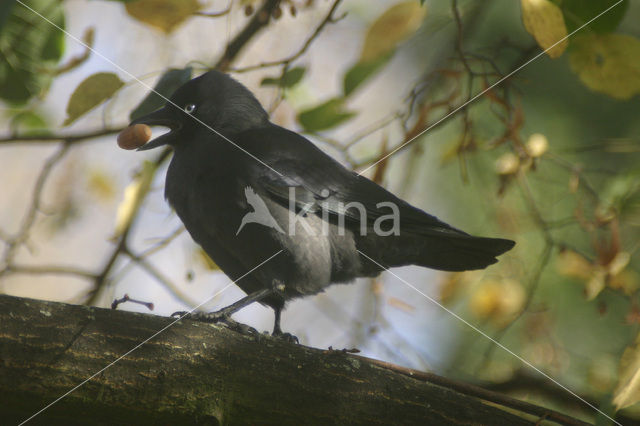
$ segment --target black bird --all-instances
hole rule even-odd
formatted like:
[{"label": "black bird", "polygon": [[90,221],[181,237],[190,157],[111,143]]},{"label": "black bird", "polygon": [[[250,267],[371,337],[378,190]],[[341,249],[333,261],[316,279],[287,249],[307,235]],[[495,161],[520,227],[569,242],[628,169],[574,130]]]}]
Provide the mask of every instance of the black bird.
[{"label": "black bird", "polygon": [[[135,120],[131,124],[161,125],[170,128],[169,132],[146,143],[138,150],[145,150],[169,144],[174,152],[166,177],[165,195],[193,238],[228,276],[243,290],[275,311],[274,335],[282,335],[279,316],[287,300],[320,292],[333,283],[347,283],[358,277],[374,277],[386,268],[413,264],[446,271],[481,269],[498,261],[495,257],[513,248],[514,242],[506,239],[475,237],[453,227],[402,200],[375,183],[345,168],[301,135],[271,123],[267,113],[248,89],[225,73],[210,71],[181,86],[163,108]],[[261,221],[242,220],[247,213],[264,214],[264,204],[271,217]],[[247,272],[277,253],[277,255],[244,277]],[[258,196],[264,203],[247,199],[249,193]],[[268,226],[272,217],[277,222],[276,226]]]}]

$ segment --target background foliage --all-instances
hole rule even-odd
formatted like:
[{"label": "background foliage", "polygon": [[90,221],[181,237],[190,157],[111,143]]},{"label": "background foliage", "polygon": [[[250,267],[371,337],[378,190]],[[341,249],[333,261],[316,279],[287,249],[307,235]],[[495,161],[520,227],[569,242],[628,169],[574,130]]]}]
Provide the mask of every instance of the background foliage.
[{"label": "background foliage", "polygon": [[[117,150],[114,137],[129,120],[163,105],[149,87],[167,97],[182,83],[212,67],[229,71],[256,92],[275,122],[300,131],[343,162],[446,221],[473,233],[517,239],[517,248],[489,270],[441,275],[405,267],[397,272],[481,330],[610,415],[637,416],[640,397],[639,272],[640,183],[638,125],[640,81],[640,6],[628,0],[412,1],[393,2],[285,0],[280,2],[171,0],[92,1],[14,0],[0,3],[0,71],[3,135],[0,140],[2,191],[0,289],[8,293],[107,306],[126,292],[154,304],[161,315],[197,304],[225,279],[215,266],[191,241],[161,199],[164,170],[171,153],[141,155]],[[306,344],[360,347],[366,354],[462,379],[605,423],[593,410],[472,329],[386,274],[378,279],[329,290],[328,294],[292,304],[290,325]],[[238,317],[264,329],[267,315],[258,309]],[[234,291],[206,306],[213,308],[238,297]]]}]

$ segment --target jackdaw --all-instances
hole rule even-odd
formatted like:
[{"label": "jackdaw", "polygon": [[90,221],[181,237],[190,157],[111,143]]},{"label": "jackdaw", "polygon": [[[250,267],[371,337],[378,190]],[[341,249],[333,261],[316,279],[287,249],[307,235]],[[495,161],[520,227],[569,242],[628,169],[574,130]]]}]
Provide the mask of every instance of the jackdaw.
[{"label": "jackdaw", "polygon": [[[402,200],[372,181],[344,167],[301,135],[270,122],[268,114],[249,90],[225,73],[210,71],[182,85],[163,108],[135,120],[131,124],[159,125],[168,127],[170,131],[144,144],[138,150],[146,150],[169,144],[174,152],[166,177],[165,196],[193,238],[215,262],[243,291],[252,296],[247,301],[259,300],[275,310],[274,335],[283,335],[280,326],[280,314],[287,300],[320,292],[333,283],[348,283],[359,277],[375,277],[387,268],[413,264],[445,271],[459,271],[481,269],[496,262],[496,257],[511,249],[515,242],[506,239],[475,237],[451,226]],[[219,311],[226,315],[236,309]]]}]

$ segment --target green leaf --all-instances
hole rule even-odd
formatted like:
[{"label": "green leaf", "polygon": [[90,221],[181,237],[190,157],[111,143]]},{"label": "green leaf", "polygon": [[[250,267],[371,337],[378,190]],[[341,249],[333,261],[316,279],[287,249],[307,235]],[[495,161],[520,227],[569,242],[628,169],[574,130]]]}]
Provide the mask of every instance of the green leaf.
[{"label": "green leaf", "polygon": [[609,179],[601,193],[601,200],[604,207],[617,211],[621,215],[637,212],[640,205],[640,170],[635,170]]},{"label": "green leaf", "polygon": [[[562,0],[561,5],[568,31],[571,32],[597,16],[618,2],[620,0]],[[593,31],[600,33],[611,32],[616,29],[624,17],[629,7],[629,0],[623,0],[623,2],[610,10],[589,24],[588,28]]]},{"label": "green leaf", "polygon": [[165,72],[154,87],[154,91],[150,92],[130,114],[129,118],[132,121],[149,113],[163,106],[166,102],[164,98],[158,95],[158,93],[166,98],[170,98],[173,93],[181,86],[190,80],[192,75],[192,67],[187,67],[183,69],[170,69]]},{"label": "green leaf", "polygon": [[15,114],[11,119],[10,126],[12,129],[13,133],[19,134],[24,136],[29,135],[47,135],[49,126],[45,119],[35,111],[27,110],[25,111],[21,111]]},{"label": "green leaf", "polygon": [[[52,71],[61,58],[64,48],[64,33],[24,6],[17,4],[10,10],[10,14],[0,32],[0,86],[0,98],[15,104],[22,104],[35,96],[42,96],[48,89],[54,76]],[[29,2],[29,6],[59,27],[64,29],[65,23],[64,10],[60,2],[51,2],[47,0],[34,0]],[[7,13],[6,7],[12,3],[6,3],[2,5],[1,10]]]},{"label": "green leaf", "polygon": [[359,60],[348,70],[343,79],[343,92],[345,96],[349,95],[359,86],[378,71],[391,59],[398,45],[412,35],[420,26],[426,13],[426,8],[422,8],[414,1],[406,1],[394,5],[388,9],[372,23],[367,32]]},{"label": "green leaf", "polygon": [[66,126],[69,125],[80,117],[105,101],[115,94],[124,84],[116,74],[103,72],[91,75],[82,82],[75,90],[71,96],[66,109],[67,117],[62,125]]},{"label": "green leaf", "polygon": [[2,30],[2,28],[9,17],[14,6],[17,3],[16,0],[4,0],[0,5],[0,33]]},{"label": "green leaf", "polygon": [[359,62],[353,65],[347,72],[344,77],[343,86],[344,95],[347,96],[351,93],[366,80],[372,76],[386,64],[391,58],[394,52],[392,51],[387,54],[381,56],[375,60],[363,62]]},{"label": "green leaf", "polygon": [[587,33],[575,37],[572,41],[569,59],[571,68],[579,77],[583,84],[592,90],[603,93],[617,99],[626,100],[640,93],[640,39],[625,34],[603,34]]},{"label": "green leaf", "polygon": [[270,77],[264,78],[261,82],[261,86],[278,86],[284,88],[289,88],[294,86],[299,83],[302,79],[306,71],[306,67],[297,67],[289,69],[282,77]]},{"label": "green leaf", "polygon": [[343,122],[353,117],[356,113],[344,109],[344,98],[333,98],[315,107],[303,111],[299,113],[298,118],[299,123],[303,126],[306,131],[315,132],[334,127]]}]

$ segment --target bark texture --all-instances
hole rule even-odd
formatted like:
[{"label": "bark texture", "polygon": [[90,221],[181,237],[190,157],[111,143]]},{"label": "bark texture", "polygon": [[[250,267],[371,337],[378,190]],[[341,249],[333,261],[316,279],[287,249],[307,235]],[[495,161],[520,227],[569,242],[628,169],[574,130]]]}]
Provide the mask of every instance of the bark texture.
[{"label": "bark texture", "polygon": [[[535,423],[536,419],[445,387],[382,367],[366,359],[335,351],[325,351],[280,341],[267,336],[244,335],[219,326],[184,320],[171,325],[173,318],[4,296],[0,296],[0,415],[3,424],[19,424],[96,373],[100,373],[32,419],[29,424],[368,424],[461,424],[522,425]],[[147,339],[145,343],[109,367],[105,368]]]}]

